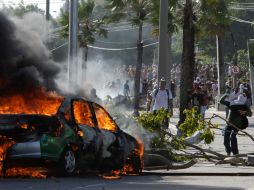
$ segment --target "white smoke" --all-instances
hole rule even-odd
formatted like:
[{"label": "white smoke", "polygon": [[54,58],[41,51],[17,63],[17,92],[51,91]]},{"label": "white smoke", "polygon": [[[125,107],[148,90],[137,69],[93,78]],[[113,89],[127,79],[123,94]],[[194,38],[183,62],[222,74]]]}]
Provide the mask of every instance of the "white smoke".
[{"label": "white smoke", "polygon": [[38,43],[47,42],[49,34],[48,36],[48,34],[52,32],[52,23],[46,20],[44,15],[38,13],[32,12],[31,12],[22,16],[22,18],[16,17],[11,17],[11,19],[15,24],[17,27],[18,32],[17,35],[18,38],[22,38],[23,40],[27,40],[28,43]]},{"label": "white smoke", "polygon": [[[57,80],[57,83],[61,90],[64,90],[65,92],[69,92],[73,93],[74,92],[83,94],[88,95],[92,88],[96,89],[97,95],[103,100],[108,95],[113,98],[119,95],[123,95],[123,87],[126,80],[129,80],[130,89],[133,93],[133,86],[134,82],[130,80],[128,76],[126,71],[123,71],[124,69],[123,63],[119,60],[112,60],[114,59],[108,60],[104,59],[99,55],[94,58],[90,58],[87,63],[87,69],[82,69],[82,54],[81,49],[79,55],[76,60],[77,64],[76,74],[75,72],[74,76],[76,81],[76,85],[69,86],[68,79],[68,72],[67,68],[68,62],[61,64],[63,68],[62,71]],[[75,64],[70,66],[75,67]],[[74,71],[76,69],[70,68]]]}]

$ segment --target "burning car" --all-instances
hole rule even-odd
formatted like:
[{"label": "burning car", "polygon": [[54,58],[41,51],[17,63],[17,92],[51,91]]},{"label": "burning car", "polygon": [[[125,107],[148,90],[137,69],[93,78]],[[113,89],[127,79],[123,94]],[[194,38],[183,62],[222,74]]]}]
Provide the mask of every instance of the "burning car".
[{"label": "burning car", "polygon": [[[93,102],[87,101],[82,98],[70,97],[60,98],[54,98],[54,102],[43,104],[45,106],[34,106],[40,107],[40,111],[30,111],[22,113],[22,104],[16,104],[21,110],[9,113],[7,108],[0,108],[0,137],[8,139],[12,142],[8,147],[5,156],[2,155],[2,161],[6,159],[4,169],[13,163],[17,164],[20,163],[28,165],[33,163],[46,165],[51,162],[58,170],[61,175],[73,175],[77,169],[81,171],[90,169],[103,173],[111,171],[120,171],[124,173],[138,173],[142,171],[143,150],[142,143],[138,142],[135,138],[122,131],[104,108]],[[31,110],[33,110],[34,102],[31,105]]]}]

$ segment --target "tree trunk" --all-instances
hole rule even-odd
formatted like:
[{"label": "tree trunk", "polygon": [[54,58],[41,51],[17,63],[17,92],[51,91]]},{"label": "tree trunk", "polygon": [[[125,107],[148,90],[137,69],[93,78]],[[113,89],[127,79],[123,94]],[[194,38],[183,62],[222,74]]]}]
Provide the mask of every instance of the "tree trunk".
[{"label": "tree trunk", "polygon": [[223,40],[222,36],[218,35],[216,36],[217,48],[217,63],[218,79],[218,98],[219,98],[221,94],[225,93],[225,70],[223,50]]},{"label": "tree trunk", "polygon": [[194,45],[195,41],[194,32],[195,34],[193,19],[193,13],[192,0],[186,0],[186,3],[184,9],[184,15],[183,36],[183,50],[182,55],[181,72],[180,93],[180,119],[179,123],[181,123],[185,120],[185,116],[183,112],[188,106],[187,98],[188,94],[188,90],[191,90],[192,88],[194,73],[195,58],[194,49]]},{"label": "tree trunk", "polygon": [[85,82],[86,78],[87,65],[88,55],[88,48],[86,45],[83,49],[82,58],[82,79],[81,84],[83,84]]},{"label": "tree trunk", "polygon": [[134,111],[133,115],[135,116],[139,116],[139,99],[140,83],[141,73],[143,58],[143,47],[142,36],[143,22],[140,22],[139,27],[139,38],[137,44],[137,60],[135,76],[134,89]]}]

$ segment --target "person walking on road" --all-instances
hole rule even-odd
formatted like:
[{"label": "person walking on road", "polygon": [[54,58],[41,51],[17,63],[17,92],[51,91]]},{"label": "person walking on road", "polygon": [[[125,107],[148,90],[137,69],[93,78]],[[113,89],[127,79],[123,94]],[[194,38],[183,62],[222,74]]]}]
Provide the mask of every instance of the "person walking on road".
[{"label": "person walking on road", "polygon": [[248,121],[247,116],[251,116],[252,114],[250,108],[246,105],[247,99],[246,95],[244,93],[240,93],[237,97],[238,98],[231,101],[227,100],[226,101],[227,95],[225,95],[221,98],[220,103],[226,106],[230,109],[230,112],[228,118],[228,122],[229,122],[225,129],[224,140],[224,144],[228,157],[232,152],[234,156],[235,155],[239,154],[237,139],[236,135],[238,134],[239,129],[242,130],[248,127]]},{"label": "person walking on road", "polygon": [[[171,109],[170,106],[170,99],[172,102],[172,94],[171,90],[167,89],[166,88],[166,82],[164,78],[160,79],[159,88],[154,90],[151,94],[148,94],[147,111],[149,111],[151,106],[152,101],[153,102],[152,111],[154,115],[156,115],[158,110],[162,108],[166,109],[169,113]],[[165,118],[165,126],[163,127],[167,128],[168,126],[168,118]]]},{"label": "person walking on road", "polygon": [[129,84],[129,82],[127,79],[124,85],[124,88],[123,93],[125,98],[128,99],[129,99],[130,94],[130,90],[128,82]]}]

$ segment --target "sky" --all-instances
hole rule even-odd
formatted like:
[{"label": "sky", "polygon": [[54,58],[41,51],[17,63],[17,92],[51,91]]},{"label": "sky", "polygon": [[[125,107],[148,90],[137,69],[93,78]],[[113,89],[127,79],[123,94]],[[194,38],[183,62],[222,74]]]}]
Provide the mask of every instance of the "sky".
[{"label": "sky", "polygon": [[[50,0],[50,14],[54,17],[55,17],[59,14],[60,10],[60,9],[63,5],[65,2],[65,0]],[[38,7],[42,9],[43,10],[47,9],[46,8],[46,0],[23,0],[25,4],[38,4]],[[14,6],[18,4],[21,1],[19,0],[0,0],[0,5],[1,7],[3,3],[6,5],[10,5]]]}]

